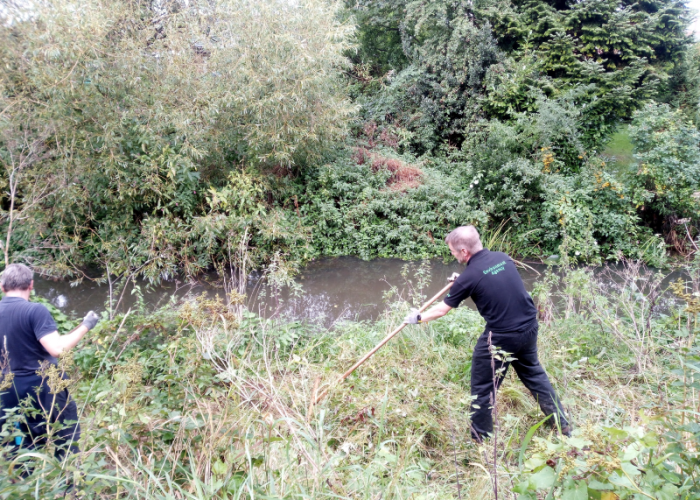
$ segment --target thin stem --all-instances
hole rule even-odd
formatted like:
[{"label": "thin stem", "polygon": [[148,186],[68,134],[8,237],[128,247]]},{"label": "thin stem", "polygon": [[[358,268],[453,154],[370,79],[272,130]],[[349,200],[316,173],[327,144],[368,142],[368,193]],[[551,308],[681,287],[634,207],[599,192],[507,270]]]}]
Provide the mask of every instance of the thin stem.
[{"label": "thin stem", "polygon": [[497,398],[498,381],[495,366],[495,354],[492,342],[492,331],[489,332],[488,340],[489,350],[491,354],[491,365],[493,380],[493,391],[491,395],[492,401],[493,425],[493,483],[494,499],[498,500],[498,487],[497,464],[498,423]]},{"label": "thin stem", "polygon": [[[459,500],[461,500],[461,486],[459,478],[459,473],[457,457],[456,446],[456,442],[454,434],[454,427],[450,418],[450,433],[452,441],[453,446],[454,460],[455,467],[457,488],[458,496]],[[451,403],[448,397],[448,404],[451,408]]]},{"label": "thin stem", "polygon": [[10,199],[9,220],[4,251],[4,258],[6,268],[9,264],[9,249],[14,218],[14,209],[17,184],[18,180],[15,180],[16,169],[14,165],[14,158],[11,156],[13,163],[12,172],[10,175]]}]

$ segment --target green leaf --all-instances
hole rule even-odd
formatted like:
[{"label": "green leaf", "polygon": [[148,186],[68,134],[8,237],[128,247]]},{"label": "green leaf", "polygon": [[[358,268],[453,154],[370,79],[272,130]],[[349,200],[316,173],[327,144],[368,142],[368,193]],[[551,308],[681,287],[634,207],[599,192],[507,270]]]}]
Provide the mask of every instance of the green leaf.
[{"label": "green leaf", "polygon": [[628,462],[623,462],[621,465],[622,469],[630,476],[635,476],[641,474],[641,473],[637,467]]},{"label": "green leaf", "polygon": [[601,482],[595,479],[590,479],[588,483],[588,488],[596,490],[612,490],[614,487],[610,484]]},{"label": "green leaf", "polygon": [[213,472],[218,475],[225,475],[228,471],[228,467],[226,464],[219,460],[218,460],[213,464],[212,468]]},{"label": "green leaf", "polygon": [[544,468],[530,477],[530,485],[531,489],[541,489],[550,488],[553,486],[556,479],[556,475],[554,469],[546,465]]},{"label": "green leaf", "polygon": [[563,500],[588,500],[588,489],[586,485],[585,481],[579,481],[575,482],[571,481],[569,485],[562,491],[561,498]]},{"label": "green leaf", "polygon": [[627,437],[629,435],[626,431],[612,427],[604,427],[604,430],[610,434],[611,436],[623,439]]},{"label": "green leaf", "polygon": [[576,437],[572,437],[567,439],[567,443],[574,447],[578,449],[581,449],[591,444],[590,441],[585,440],[581,438]]},{"label": "green leaf", "polygon": [[633,488],[633,484],[631,482],[622,472],[615,471],[610,474],[608,478],[611,483],[616,486],[627,488]]},{"label": "green leaf", "polygon": [[664,484],[660,491],[655,492],[657,500],[673,500],[679,498],[678,492],[678,488],[671,484]]},{"label": "green leaf", "polygon": [[528,481],[524,481],[519,483],[513,487],[513,492],[518,493],[525,493],[529,490],[530,482]]},{"label": "green leaf", "polygon": [[551,416],[547,416],[528,430],[521,446],[519,457],[518,461],[520,470],[522,471],[523,467],[524,456],[528,446],[534,434],[540,426],[541,427]]}]

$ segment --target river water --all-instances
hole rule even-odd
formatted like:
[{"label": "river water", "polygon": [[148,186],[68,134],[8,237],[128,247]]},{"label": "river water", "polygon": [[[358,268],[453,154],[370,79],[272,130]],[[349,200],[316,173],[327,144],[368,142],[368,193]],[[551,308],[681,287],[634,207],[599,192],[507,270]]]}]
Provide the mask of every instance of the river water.
[{"label": "river water", "polygon": [[[318,259],[308,264],[295,279],[297,287],[275,290],[257,273],[249,277],[247,291],[249,309],[266,317],[278,315],[286,318],[318,322],[328,326],[339,320],[374,320],[386,310],[389,302],[385,295],[391,290],[405,298],[417,293],[430,297],[446,285],[448,277],[455,272],[461,272],[463,266],[454,261],[449,263],[438,260],[419,262],[408,262],[397,259],[379,259],[367,261],[352,257]],[[68,282],[47,280],[36,277],[34,290],[70,316],[80,317],[90,310],[105,311],[109,294],[108,286],[87,282],[72,288]],[[153,309],[189,295],[212,294],[223,295],[223,290],[215,285],[216,276],[205,276],[197,283],[165,282],[153,287],[142,281],[138,285],[146,309]],[[529,264],[518,269],[529,291],[546,270],[545,264]],[[119,306],[120,312],[136,306],[139,295],[131,287],[126,290]],[[421,264],[423,268],[422,276],[430,281],[422,290],[418,288]],[[677,279],[677,272],[667,279]]]}]

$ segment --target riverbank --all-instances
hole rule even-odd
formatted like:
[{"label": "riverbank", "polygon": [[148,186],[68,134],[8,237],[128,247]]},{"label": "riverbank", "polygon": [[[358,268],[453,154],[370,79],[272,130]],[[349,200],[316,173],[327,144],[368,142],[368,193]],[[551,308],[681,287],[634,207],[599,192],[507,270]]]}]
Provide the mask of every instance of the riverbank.
[{"label": "riverbank", "polygon": [[[616,287],[601,284],[587,270],[574,270],[560,278],[551,274],[538,281],[532,291],[541,313],[540,356],[576,427],[573,438],[563,439],[544,427],[535,428],[543,418],[536,404],[513,374],[508,374],[498,398],[498,440],[479,447],[468,439],[469,375],[471,348],[484,327],[478,314],[464,307],[431,324],[407,328],[312,411],[309,407],[314,388],[332,380],[397,325],[410,303],[420,303],[425,297],[413,293],[394,300],[378,322],[339,322],[331,329],[300,323],[271,321],[205,297],[143,315],[132,313],[104,323],[77,350],[67,370],[75,381],[73,391],[82,413],[82,452],[59,465],[46,452],[11,454],[6,446],[1,453],[0,497],[15,498],[47,498],[62,493],[68,476],[86,498],[378,498],[493,498],[494,477],[498,478],[499,497],[537,498],[551,491],[555,498],[613,498],[608,492],[630,499],[641,490],[653,498],[697,498],[700,431],[695,423],[700,409],[697,346],[697,299],[687,294],[688,310],[679,307],[666,314],[655,313],[661,290],[657,279],[640,280],[640,270],[633,266],[623,271]],[[20,480],[22,467],[34,463],[31,476]],[[697,283],[686,286],[685,293],[697,292]],[[4,440],[13,439],[11,429],[5,429]]]}]

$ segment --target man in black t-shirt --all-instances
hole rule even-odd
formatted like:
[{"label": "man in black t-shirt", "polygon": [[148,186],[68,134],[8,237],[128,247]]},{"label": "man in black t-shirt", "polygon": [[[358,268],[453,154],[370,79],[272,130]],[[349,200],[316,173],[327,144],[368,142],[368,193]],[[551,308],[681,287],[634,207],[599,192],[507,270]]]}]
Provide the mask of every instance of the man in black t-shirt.
[{"label": "man in black t-shirt", "polygon": [[474,349],[471,371],[471,392],[473,397],[472,436],[479,441],[493,431],[491,408],[494,395],[494,375],[491,363],[492,358],[489,342],[514,358],[511,362],[496,360],[496,370],[503,367],[503,371],[496,375],[496,387],[500,386],[508,368],[511,364],[519,377],[538,402],[545,415],[553,415],[563,433],[569,435],[569,425],[560,402],[537,355],[537,338],[538,332],[537,311],[511,258],[503,253],[490,251],[482,246],[478,232],[473,226],[463,226],[454,230],[445,239],[453,256],[467,267],[456,279],[444,301],[422,314],[413,309],[404,321],[410,324],[423,323],[443,316],[471,296],[479,312],[486,321],[486,327]]},{"label": "man in black t-shirt", "polygon": [[40,411],[38,415],[25,414],[21,429],[28,438],[23,444],[29,449],[44,443],[47,430],[46,415],[51,415],[52,422],[59,421],[65,425],[53,436],[59,458],[65,453],[65,444],[76,452],[80,431],[76,404],[66,389],[53,391],[38,373],[43,364],[56,364],[59,354],[74,347],[100,318],[91,310],[78,327],[67,335],[59,335],[55,322],[47,308],[41,304],[28,302],[33,286],[33,273],[28,267],[20,264],[10,264],[3,272],[0,285],[5,296],[0,301],[0,360],[3,364],[0,382],[11,381],[12,385],[0,394],[0,429],[6,418],[5,410],[17,408],[22,401],[30,397],[33,407]]}]

